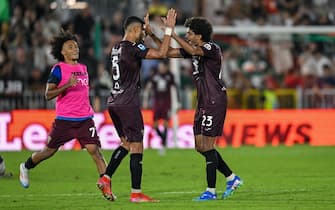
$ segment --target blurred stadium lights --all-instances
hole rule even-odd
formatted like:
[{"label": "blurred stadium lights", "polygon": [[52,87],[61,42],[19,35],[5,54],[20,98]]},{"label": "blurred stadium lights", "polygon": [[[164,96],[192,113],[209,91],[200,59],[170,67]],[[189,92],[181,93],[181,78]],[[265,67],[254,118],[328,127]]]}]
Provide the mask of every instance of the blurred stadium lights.
[{"label": "blurred stadium lights", "polygon": [[62,9],[83,9],[87,8],[88,5],[87,2],[82,2],[75,0],[58,0],[50,3],[50,9],[54,9],[53,10],[57,8],[59,4]]}]

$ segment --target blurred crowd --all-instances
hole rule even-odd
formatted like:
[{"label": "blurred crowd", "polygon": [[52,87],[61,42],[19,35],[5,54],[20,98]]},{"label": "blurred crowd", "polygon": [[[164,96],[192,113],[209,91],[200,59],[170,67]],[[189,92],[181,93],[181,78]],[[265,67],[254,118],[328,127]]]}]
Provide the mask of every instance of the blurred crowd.
[{"label": "blurred crowd", "polygon": [[[0,0],[0,94],[1,98],[21,95],[26,92],[44,92],[45,84],[51,68],[56,62],[50,54],[50,38],[62,28],[77,34],[80,46],[80,61],[88,66],[90,81],[95,108],[98,112],[103,106],[104,102],[100,97],[108,95],[111,84],[108,55],[112,45],[122,39],[122,23],[125,17],[136,12],[130,9],[143,4],[143,10],[136,11],[137,16],[149,12],[152,25],[155,33],[162,36],[161,27],[161,16],[165,15],[169,7],[177,8],[178,12],[177,24],[182,25],[187,17],[194,16],[206,16],[214,25],[223,26],[228,25],[241,27],[273,25],[290,26],[333,26],[335,22],[335,1],[329,0],[182,0],[173,0],[113,1],[113,7],[100,12],[95,5],[103,5],[105,1],[100,0],[92,1],[87,1],[87,7],[80,9],[70,9],[64,6],[67,1],[63,0]],[[222,48],[224,52],[223,59],[223,72],[222,76],[228,87],[242,91],[252,88],[259,89],[294,88],[312,89],[316,91],[325,88],[335,88],[334,64],[335,60],[335,34],[305,35],[280,34],[239,34],[231,35],[215,34],[214,39]],[[191,101],[193,92],[191,65],[189,61],[181,61],[181,69],[178,79],[180,95],[190,95]],[[147,60],[143,64],[143,73],[142,78],[144,86],[149,77],[156,71],[160,61]],[[181,108],[190,108],[192,102],[184,101]],[[148,45],[154,44],[147,40]]]},{"label": "blurred crowd", "polygon": [[209,18],[216,25],[232,25],[239,26],[262,25],[283,25],[287,26],[302,25],[334,25],[334,2],[330,0],[231,0],[217,1],[205,0],[204,3],[206,6],[203,11],[203,15]]}]

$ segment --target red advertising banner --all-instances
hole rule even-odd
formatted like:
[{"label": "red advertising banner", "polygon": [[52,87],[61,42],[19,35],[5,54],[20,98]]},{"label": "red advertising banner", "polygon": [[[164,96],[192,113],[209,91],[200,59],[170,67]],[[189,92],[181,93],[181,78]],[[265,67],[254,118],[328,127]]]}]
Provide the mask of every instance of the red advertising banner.
[{"label": "red advertising banner", "polygon": [[[308,144],[312,146],[335,146],[335,139],[332,134],[334,127],[333,122],[335,118],[335,110],[277,110],[273,111],[255,110],[229,110],[223,131],[223,135],[217,140],[217,145],[221,147],[229,146],[238,147],[244,145],[251,145],[259,147],[270,145],[274,146],[281,145],[291,146],[297,144]],[[46,143],[48,134],[55,116],[54,110],[15,110],[11,112],[4,112],[0,113],[0,151],[19,151],[23,149],[34,150],[39,150],[43,148]],[[183,110],[178,112],[178,127],[174,130],[169,128],[168,135],[168,147],[175,148],[194,148],[192,124],[194,111],[188,110]],[[100,137],[101,143],[103,149],[113,149],[117,147],[119,143],[119,139],[107,112],[95,114],[94,120]],[[152,127],[152,112],[149,110],[143,110],[144,121],[145,125],[144,138],[144,144],[145,148],[151,147],[156,148],[161,147],[161,141]],[[66,144],[61,149],[65,150],[80,149],[79,144],[74,140]]]}]

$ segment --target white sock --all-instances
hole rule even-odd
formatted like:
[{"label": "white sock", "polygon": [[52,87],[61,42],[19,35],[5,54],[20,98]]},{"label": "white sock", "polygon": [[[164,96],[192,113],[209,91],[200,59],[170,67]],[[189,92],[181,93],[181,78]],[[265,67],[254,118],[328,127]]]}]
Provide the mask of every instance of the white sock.
[{"label": "white sock", "polygon": [[216,188],[208,188],[207,186],[206,191],[208,191],[212,193],[212,194],[216,194]]},{"label": "white sock", "polygon": [[235,178],[235,174],[233,172],[230,176],[226,177],[226,180],[229,181],[233,180]]},{"label": "white sock", "polygon": [[132,187],[131,192],[132,193],[141,193],[142,192],[141,189],[133,189]]}]

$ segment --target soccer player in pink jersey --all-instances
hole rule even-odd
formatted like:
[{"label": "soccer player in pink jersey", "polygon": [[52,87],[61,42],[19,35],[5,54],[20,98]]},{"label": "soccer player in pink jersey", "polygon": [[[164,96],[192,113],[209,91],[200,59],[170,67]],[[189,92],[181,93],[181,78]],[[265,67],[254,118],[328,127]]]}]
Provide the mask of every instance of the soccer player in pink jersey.
[{"label": "soccer player in pink jersey", "polygon": [[125,34],[122,41],[114,45],[111,51],[112,72],[113,86],[111,91],[111,95],[108,99],[108,108],[110,116],[121,140],[121,144],[113,153],[106,169],[105,175],[98,180],[97,185],[107,200],[114,200],[114,196],[111,189],[111,178],[126,155],[130,152],[131,191],[130,202],[154,202],[158,201],[142,193],[141,185],[142,175],[143,143],[143,135],[144,125],[140,107],[140,77],[141,63],[142,59],[158,59],[165,58],[168,50],[172,31],[175,25],[176,19],[176,13],[174,9],[169,9],[166,19],[167,18],[165,34],[161,45],[159,49],[148,48],[142,43],[145,36],[144,21],[137,17],[131,16],[126,19],[124,24]]},{"label": "soccer player in pink jersey", "polygon": [[25,188],[29,188],[29,170],[34,168],[40,163],[55,154],[63,144],[75,138],[79,141],[80,145],[88,151],[95,163],[99,174],[102,175],[106,168],[106,162],[100,150],[100,143],[94,123],[93,118],[94,113],[89,101],[89,80],[87,68],[84,64],[78,63],[79,55],[79,50],[76,37],[70,33],[62,31],[51,40],[52,49],[51,53],[59,62],[54,65],[49,76],[44,97],[48,100],[56,98],[56,117],[53,123],[51,131],[48,136],[47,145],[40,151],[33,153],[25,162],[20,164],[20,179],[21,185]]},{"label": "soccer player in pink jersey", "polygon": [[[221,155],[215,148],[215,142],[217,137],[221,136],[226,115],[227,107],[227,98],[226,87],[220,76],[221,69],[222,55],[221,48],[210,39],[213,31],[212,26],[207,19],[199,17],[193,17],[186,20],[185,25],[187,28],[185,39],[181,38],[174,33],[172,36],[182,48],[170,48],[168,52],[168,57],[179,58],[187,58],[192,60],[193,70],[192,75],[197,91],[197,107],[195,112],[193,129],[195,137],[195,150],[205,157],[206,165],[207,188],[201,195],[193,200],[198,201],[217,200],[216,187],[216,172],[218,171],[226,177],[226,189],[221,197],[225,199],[232,195],[243,183],[242,179],[238,176],[234,174],[228,165],[223,159]],[[148,18],[146,20],[146,28],[147,32],[159,47],[161,42],[151,31]]]}]

